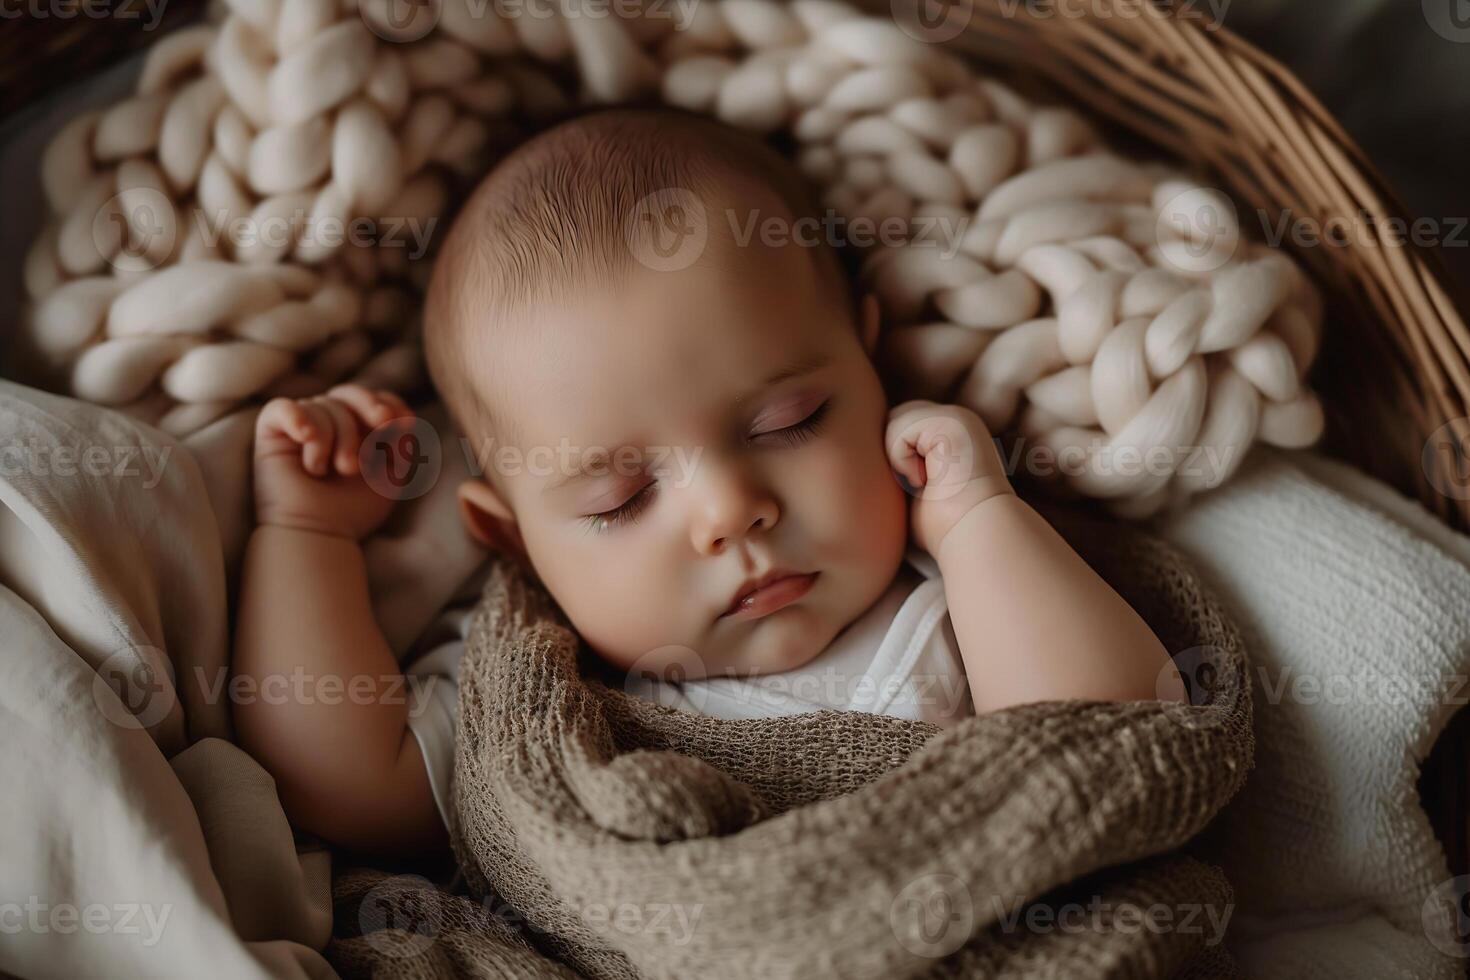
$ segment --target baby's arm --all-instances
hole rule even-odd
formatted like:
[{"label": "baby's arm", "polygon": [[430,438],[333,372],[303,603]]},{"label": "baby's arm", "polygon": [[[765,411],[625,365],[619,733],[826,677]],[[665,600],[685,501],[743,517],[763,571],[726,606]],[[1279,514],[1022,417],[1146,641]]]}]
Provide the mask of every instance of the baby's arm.
[{"label": "baby's arm", "polygon": [[1137,613],[1080,558],[1046,521],[1013,492],[986,426],[973,411],[957,406],[912,401],[893,410],[888,427],[888,449],[894,467],[917,491],[912,513],[915,539],[938,561],[954,628],[978,713],[1041,700],[1183,700],[1184,689],[1163,646]]},{"label": "baby's arm", "polygon": [[248,543],[242,571],[233,670],[254,682],[236,699],[234,717],[240,743],[274,776],[283,806],[292,823],[338,846],[396,856],[424,856],[447,849],[447,836],[435,806],[420,748],[407,725],[407,691],[397,663],[375,619],[360,540],[384,521],[394,501],[375,490],[361,472],[359,449],[367,432],[395,418],[411,419],[412,413],[396,395],[344,384],[323,397],[299,400],[277,398],[263,407],[256,425],[255,474],[257,526]]}]

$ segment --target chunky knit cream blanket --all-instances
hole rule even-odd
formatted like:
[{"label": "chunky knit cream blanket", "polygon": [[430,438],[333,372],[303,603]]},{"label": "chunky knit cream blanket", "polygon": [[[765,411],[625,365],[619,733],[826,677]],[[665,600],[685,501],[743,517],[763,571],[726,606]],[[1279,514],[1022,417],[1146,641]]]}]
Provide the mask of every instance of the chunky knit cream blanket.
[{"label": "chunky knit cream blanket", "polygon": [[1255,440],[1292,448],[1310,444],[1322,432],[1322,408],[1303,380],[1319,346],[1323,307],[1315,289],[1285,253],[1248,241],[1224,194],[1173,169],[1120,156],[1078,112],[1034,103],[957,56],[894,5],[868,0],[881,17],[833,0],[713,0],[709,2],[520,0],[224,0],[210,21],[155,43],[132,98],[77,118],[58,135],[42,163],[50,220],[25,262],[31,341],[43,382],[184,436],[274,395],[306,396],[345,379],[403,390],[422,381],[414,321],[435,227],[446,224],[458,196],[516,139],[580,105],[664,101],[758,133],[783,133],[841,227],[841,242],[863,248],[863,273],[895,331],[885,354],[915,396],[968,404],[996,431],[1018,430],[1072,489],[1140,515],[1228,479]]},{"label": "chunky knit cream blanket", "polygon": [[[328,955],[346,976],[456,977],[722,978],[972,976],[1110,976],[1229,975],[1234,968],[1207,924],[1228,915],[1232,890],[1216,867],[1173,851],[1194,837],[1243,783],[1253,751],[1246,664],[1235,629],[1175,551],[1137,532],[1068,523],[1068,536],[1183,658],[1197,704],[1060,702],[1030,705],[970,720],[951,730],[874,715],[829,711],[779,719],[729,722],[663,708],[585,676],[577,639],[540,588],[505,566],[495,569],[476,614],[461,671],[461,719],[456,752],[453,841],[472,896],[399,888],[377,871],[343,875],[336,881],[339,921],[393,926],[335,942]],[[1035,900],[1056,914],[1053,929],[1016,910]]]}]

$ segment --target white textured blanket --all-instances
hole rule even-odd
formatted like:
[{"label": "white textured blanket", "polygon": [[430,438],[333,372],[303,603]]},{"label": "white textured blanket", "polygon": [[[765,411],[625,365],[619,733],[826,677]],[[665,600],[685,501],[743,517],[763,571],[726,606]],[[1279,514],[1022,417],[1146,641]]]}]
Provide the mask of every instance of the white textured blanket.
[{"label": "white textured blanket", "polygon": [[1237,483],[1205,499],[1164,527],[1165,537],[1188,552],[1237,620],[1251,656],[1256,708],[1256,772],[1220,820],[1222,859],[1238,896],[1231,945],[1251,977],[1462,977],[1469,952],[1451,930],[1465,883],[1453,883],[1415,792],[1418,767],[1468,692],[1458,691],[1470,670],[1470,540],[1446,528],[1422,508],[1355,470],[1316,456],[1267,452],[1251,462]]},{"label": "white textured blanket", "polygon": [[[40,922],[0,942],[0,970],[27,977],[330,977],[318,952],[328,936],[327,854],[295,847],[268,776],[230,743],[225,704],[196,685],[226,662],[227,572],[247,524],[248,501],[235,489],[248,461],[248,419],[223,421],[182,443],[116,413],[0,381],[0,445],[28,447],[0,466],[0,783],[0,904],[0,921]],[[1306,455],[1255,453],[1236,482],[1164,526],[1165,535],[1191,553],[1247,634],[1257,682],[1258,765],[1213,831],[1220,860],[1238,893],[1227,941],[1252,975],[1288,977],[1455,977],[1465,961],[1434,927],[1454,904],[1435,899],[1449,872],[1413,790],[1417,769],[1454,706],[1431,695],[1470,667],[1470,616],[1459,601],[1470,589],[1470,542],[1358,473]],[[401,513],[369,547],[378,613],[400,653],[479,561],[457,529],[450,476]],[[93,932],[64,924],[88,908],[116,927]],[[1431,697],[1380,695],[1380,675]],[[150,716],[151,730],[126,722],[130,710]]]}]

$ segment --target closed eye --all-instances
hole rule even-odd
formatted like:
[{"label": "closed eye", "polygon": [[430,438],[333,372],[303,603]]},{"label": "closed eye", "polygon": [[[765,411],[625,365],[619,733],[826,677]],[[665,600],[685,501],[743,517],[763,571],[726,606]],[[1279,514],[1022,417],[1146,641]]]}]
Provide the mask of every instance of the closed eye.
[{"label": "closed eye", "polygon": [[589,530],[597,532],[606,532],[616,527],[633,523],[652,501],[655,494],[656,481],[649,481],[622,503],[615,507],[605,511],[584,516],[583,520],[587,523]]},{"label": "closed eye", "polygon": [[761,440],[770,439],[782,444],[790,446],[799,445],[816,435],[828,413],[832,400],[828,398],[803,419],[789,426],[756,434],[750,437],[753,440]]},{"label": "closed eye", "polygon": [[[622,503],[615,507],[598,513],[584,515],[583,519],[589,530],[601,533],[634,523],[653,501],[657,493],[657,481],[650,481],[642,486]],[[789,426],[756,434],[749,438],[754,441],[770,440],[782,445],[793,446],[802,444],[817,434],[829,412],[831,401],[830,397],[801,420]]]}]

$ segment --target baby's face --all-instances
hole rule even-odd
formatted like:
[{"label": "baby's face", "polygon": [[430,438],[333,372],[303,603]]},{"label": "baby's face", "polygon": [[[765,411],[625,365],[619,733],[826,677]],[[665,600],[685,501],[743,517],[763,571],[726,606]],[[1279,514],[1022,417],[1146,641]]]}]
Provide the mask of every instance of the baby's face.
[{"label": "baby's face", "polygon": [[[516,431],[521,466],[497,468],[504,499],[539,576],[592,650],[619,667],[658,671],[678,662],[692,675],[779,672],[807,662],[881,595],[897,572],[907,540],[907,498],[887,463],[883,442],[887,405],[860,329],[823,283],[813,257],[800,247],[737,246],[714,237],[697,263],[675,272],[642,269],[617,288],[542,307],[511,328],[500,373],[510,379],[492,400]],[[599,447],[612,459],[596,466]]]}]

